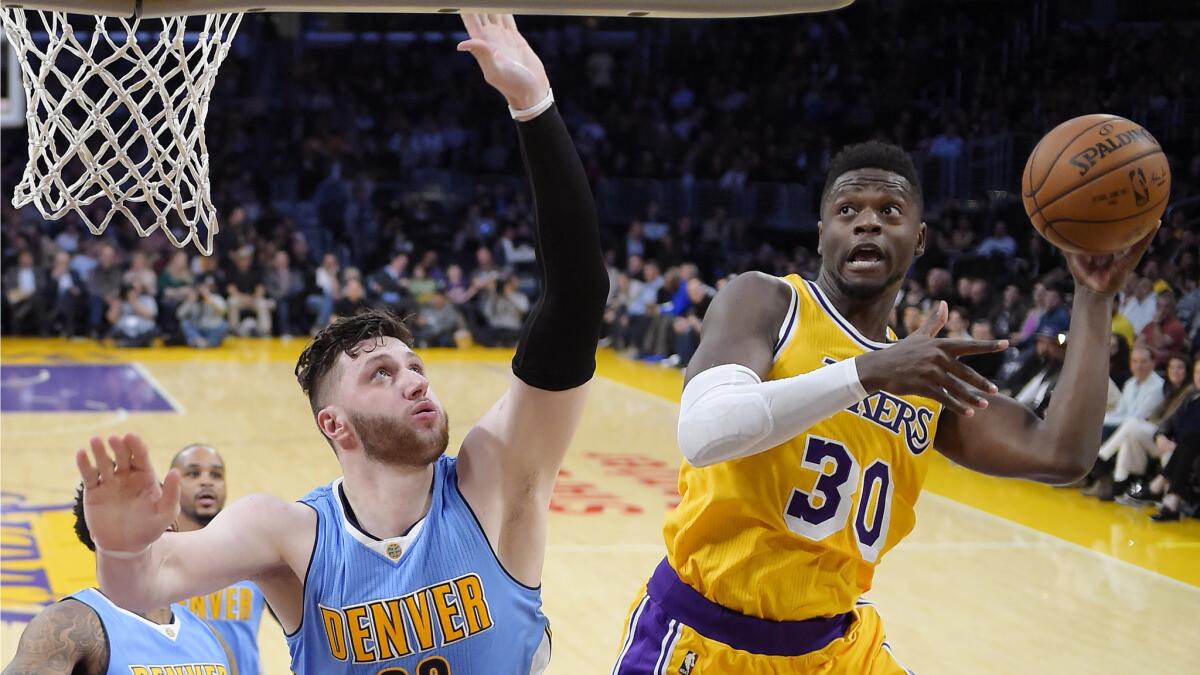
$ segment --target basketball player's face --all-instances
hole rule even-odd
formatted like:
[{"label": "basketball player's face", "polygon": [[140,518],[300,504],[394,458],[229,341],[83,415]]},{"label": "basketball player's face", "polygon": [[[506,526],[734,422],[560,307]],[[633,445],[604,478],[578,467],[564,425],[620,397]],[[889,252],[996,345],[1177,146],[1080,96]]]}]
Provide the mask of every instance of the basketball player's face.
[{"label": "basketball player's face", "polygon": [[417,467],[426,466],[442,454],[448,445],[448,418],[440,402],[432,391],[422,360],[401,341],[386,337],[384,342],[370,351],[361,351],[358,358],[348,361],[341,402],[367,457],[382,463]]},{"label": "basketball player's face", "polygon": [[822,206],[822,218],[819,224],[819,247],[824,271],[843,293],[853,299],[868,300],[899,284],[915,256],[924,251],[925,227],[912,187],[904,177],[888,171],[868,168],[849,171],[836,178]]},{"label": "basketball player's face", "polygon": [[211,448],[203,446],[195,446],[180,454],[174,466],[179,469],[181,476],[181,487],[180,506],[182,515],[202,527],[212,520],[223,508],[226,498],[225,468],[219,455]]}]

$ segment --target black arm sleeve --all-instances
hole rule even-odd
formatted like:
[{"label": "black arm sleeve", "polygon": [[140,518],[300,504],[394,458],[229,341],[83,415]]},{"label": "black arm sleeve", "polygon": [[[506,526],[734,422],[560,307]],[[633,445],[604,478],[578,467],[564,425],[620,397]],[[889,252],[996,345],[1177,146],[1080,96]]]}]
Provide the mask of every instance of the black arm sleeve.
[{"label": "black arm sleeve", "polygon": [[556,106],[552,106],[535,119],[518,124],[521,150],[531,183],[536,212],[536,253],[541,282],[541,293],[524,324],[513,362],[513,373],[528,385],[541,389],[559,391],[577,387],[590,380],[595,370],[595,355],[608,293],[608,276],[600,245],[597,212],[582,163]]}]

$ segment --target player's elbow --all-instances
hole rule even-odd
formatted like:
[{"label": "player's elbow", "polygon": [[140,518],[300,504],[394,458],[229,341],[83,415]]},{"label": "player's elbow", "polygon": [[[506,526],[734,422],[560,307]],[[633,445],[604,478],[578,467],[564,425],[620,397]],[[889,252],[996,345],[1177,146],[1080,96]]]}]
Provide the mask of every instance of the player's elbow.
[{"label": "player's elbow", "polygon": [[699,468],[750,455],[763,449],[763,441],[771,432],[770,418],[746,420],[741,425],[731,424],[729,416],[720,416],[711,410],[692,410],[681,413],[677,433],[678,446],[688,463]]},{"label": "player's elbow", "polygon": [[710,466],[718,463],[731,452],[730,448],[711,444],[704,445],[696,442],[692,439],[685,440],[681,435],[679,442],[679,447],[686,461],[691,465],[698,468]]}]

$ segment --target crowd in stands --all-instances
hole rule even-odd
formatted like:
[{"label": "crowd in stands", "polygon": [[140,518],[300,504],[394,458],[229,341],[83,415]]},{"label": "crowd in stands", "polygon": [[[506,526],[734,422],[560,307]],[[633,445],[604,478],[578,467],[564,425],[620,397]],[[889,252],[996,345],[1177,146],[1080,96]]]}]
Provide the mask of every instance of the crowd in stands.
[{"label": "crowd in stands", "polygon": [[[222,225],[213,257],[172,248],[161,235],[141,239],[113,224],[104,237],[92,236],[75,217],[45,223],[33,209],[15,210],[8,201],[23,168],[22,133],[5,131],[2,178],[3,328],[6,334],[91,337],[124,346],[169,345],[217,348],[229,336],[303,336],[366,307],[389,306],[408,317],[420,347],[512,346],[537,294],[530,196],[508,183],[482,184],[452,196],[380,189],[381,183],[432,166],[473,175],[514,173],[520,155],[501,103],[474,83],[473,62],[448,55],[447,44],[418,42],[401,49],[356,44],[330,59],[330,49],[257,50],[255,67],[236,53],[221,72],[208,125],[214,194]],[[1008,131],[1036,135],[1070,116],[1101,110],[1159,122],[1173,169],[1173,202],[1200,194],[1200,125],[1171,123],[1200,113],[1200,81],[1154,63],[1196,54],[1200,42],[1187,27],[1167,26],[1144,35],[1084,28],[1047,35],[1020,29],[1005,34],[956,8],[933,20],[917,11],[890,17],[887,8],[858,6],[851,12],[739,23],[736,31],[714,22],[622,23],[542,19],[533,23],[533,40],[550,67],[557,94],[593,181],[616,177],[686,180],[709,177],[733,193],[755,179],[821,185],[829,157],[841,144],[877,137],[932,156],[956,157],[970,140]],[[1148,255],[1121,293],[1113,320],[1110,403],[1099,462],[1084,488],[1093,496],[1127,502],[1164,501],[1158,517],[1169,519],[1195,510],[1200,418],[1196,356],[1200,341],[1200,225],[1180,208],[1160,231]],[[1007,184],[987,194],[926,204],[930,241],[898,296],[893,328],[900,339],[923,322],[935,301],[951,305],[946,335],[1011,339],[1007,353],[973,357],[971,365],[1041,414],[1049,403],[1069,340],[1071,279],[1058,252],[1034,232]],[[814,278],[820,263],[810,222],[794,231],[776,231],[731,215],[723,207],[670,215],[649,199],[633,221],[604,223],[610,282],[604,343],[632,357],[682,368],[692,357],[709,302],[731,276],[749,269]],[[636,35],[623,47],[597,43],[589,32],[616,28]],[[287,205],[313,204],[319,229],[305,228]],[[893,61],[886,54],[901,38],[924,59]],[[1081,58],[1095,65],[1084,79],[1060,77]],[[264,22],[259,39],[284,41]],[[1131,83],[1117,88],[1093,86],[1102,79]],[[420,17],[416,26],[435,26],[436,17]],[[987,2],[975,11],[1009,11]]]}]

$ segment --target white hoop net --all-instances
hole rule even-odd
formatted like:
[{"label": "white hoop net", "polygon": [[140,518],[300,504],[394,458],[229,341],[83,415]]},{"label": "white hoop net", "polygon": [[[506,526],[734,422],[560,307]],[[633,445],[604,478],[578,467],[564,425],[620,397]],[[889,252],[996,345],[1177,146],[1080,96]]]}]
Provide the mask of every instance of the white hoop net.
[{"label": "white hoop net", "polygon": [[[203,255],[209,255],[218,226],[210,195],[209,164],[204,125],[215,77],[241,21],[241,13],[140,20],[98,17],[4,8],[2,17],[5,31],[17,55],[27,96],[28,160],[22,180],[15,188],[13,203],[17,208],[33,203],[45,219],[55,220],[74,212],[98,236],[115,219],[125,219],[143,237],[160,228],[176,248],[193,242]],[[30,19],[40,16],[40,26]]]}]

